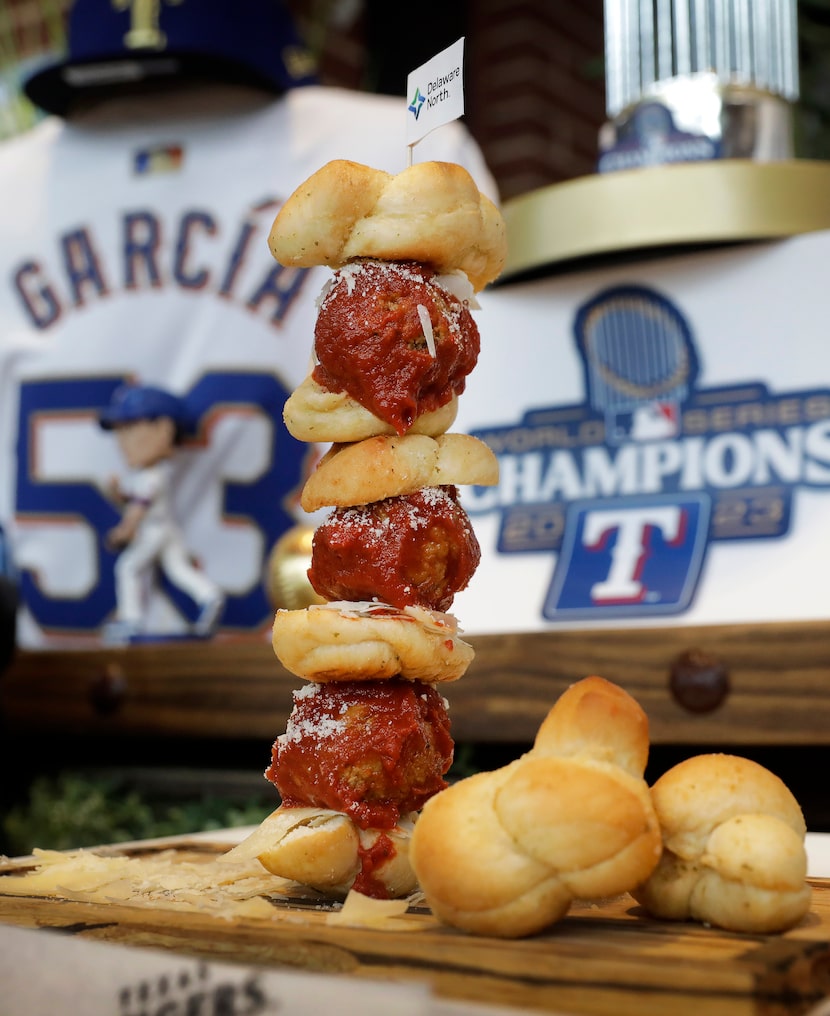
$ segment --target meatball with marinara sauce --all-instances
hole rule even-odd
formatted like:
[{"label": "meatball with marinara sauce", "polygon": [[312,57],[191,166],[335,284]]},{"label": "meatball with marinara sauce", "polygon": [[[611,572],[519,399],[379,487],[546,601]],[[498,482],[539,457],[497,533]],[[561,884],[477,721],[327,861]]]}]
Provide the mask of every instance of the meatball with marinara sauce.
[{"label": "meatball with marinara sauce", "polygon": [[[467,305],[442,285],[433,269],[419,263],[362,261],[349,264],[335,273],[330,288],[321,303],[315,327],[314,349],[317,362],[313,372],[314,379],[327,391],[345,392],[402,436],[419,415],[439,408],[464,391],[467,376],[476,365],[480,349],[480,335]],[[430,343],[425,330],[425,318],[429,318]]]},{"label": "meatball with marinara sauce", "polygon": [[284,734],[273,744],[271,765],[264,775],[277,786],[285,807],[319,807],[347,813],[361,829],[393,829],[401,816],[419,810],[428,799],[448,785],[443,777],[452,763],[453,747],[446,704],[442,696],[430,685],[395,678],[387,681],[311,683],[294,692],[294,705]]},{"label": "meatball with marinara sauce", "polygon": [[480,561],[480,546],[466,513],[459,503],[457,488],[448,486],[423,488],[415,493],[389,498],[362,506],[335,509],[317,529],[313,538],[309,581],[317,593],[326,599],[356,601],[377,599],[398,608],[413,605],[439,611],[448,611],[456,593],[467,586]]}]

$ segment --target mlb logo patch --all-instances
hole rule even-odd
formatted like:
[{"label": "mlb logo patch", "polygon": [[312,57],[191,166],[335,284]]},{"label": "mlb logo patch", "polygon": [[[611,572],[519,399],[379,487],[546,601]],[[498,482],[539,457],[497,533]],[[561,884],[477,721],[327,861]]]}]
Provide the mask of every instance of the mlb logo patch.
[{"label": "mlb logo patch", "polygon": [[562,546],[542,612],[547,620],[604,619],[679,613],[688,608],[696,588],[706,550],[711,506],[709,494],[701,493],[682,496],[627,498],[574,502],[568,509]]},{"label": "mlb logo patch", "polygon": [[680,412],[678,403],[670,401],[652,401],[643,403],[632,409],[615,413],[609,416],[607,436],[610,444],[618,444],[628,440],[638,442],[676,438],[680,430]]},{"label": "mlb logo patch", "polygon": [[177,172],[183,167],[184,153],[183,147],[177,143],[138,150],[133,155],[133,170],[136,175],[144,176],[165,173]]}]

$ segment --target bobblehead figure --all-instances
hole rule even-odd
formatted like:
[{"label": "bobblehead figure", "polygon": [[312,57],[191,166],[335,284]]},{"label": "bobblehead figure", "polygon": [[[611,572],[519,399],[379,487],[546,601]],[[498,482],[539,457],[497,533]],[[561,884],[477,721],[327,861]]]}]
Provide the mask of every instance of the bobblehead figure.
[{"label": "bobblehead figure", "polygon": [[224,605],[224,597],[218,586],[192,562],[179,527],[174,518],[170,498],[172,459],[186,427],[187,411],[181,399],[161,388],[134,385],[117,388],[109,405],[98,417],[101,427],[114,433],[123,459],[131,472],[125,481],[114,480],[110,493],[124,508],[121,521],[107,533],[107,545],[120,552],[115,567],[116,619],[105,628],[104,636],[107,641],[127,642],[152,635],[144,630],[148,587],[154,566],[159,566],[170,581],[193,598],[201,609],[191,631],[195,636],[208,637],[213,633]]}]

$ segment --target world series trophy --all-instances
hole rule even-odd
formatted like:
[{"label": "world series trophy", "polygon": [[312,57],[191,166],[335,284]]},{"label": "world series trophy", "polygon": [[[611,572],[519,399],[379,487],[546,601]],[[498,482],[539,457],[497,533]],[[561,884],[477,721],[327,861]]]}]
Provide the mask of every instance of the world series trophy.
[{"label": "world series trophy", "polygon": [[580,309],[575,326],[578,340],[583,348],[587,372],[587,391],[592,407],[605,415],[607,441],[616,444],[625,439],[643,440],[674,436],[678,433],[680,408],[689,390],[694,367],[694,353],[685,323],[672,306],[644,290],[631,287],[620,289]]},{"label": "world series trophy", "polygon": [[793,157],[792,109],[799,96],[796,0],[763,0],[731,4],[728,0],[674,0],[670,3],[645,5],[636,0],[604,0],[607,121],[599,133],[599,172],[662,164],[724,158],[742,158],[768,162]]}]

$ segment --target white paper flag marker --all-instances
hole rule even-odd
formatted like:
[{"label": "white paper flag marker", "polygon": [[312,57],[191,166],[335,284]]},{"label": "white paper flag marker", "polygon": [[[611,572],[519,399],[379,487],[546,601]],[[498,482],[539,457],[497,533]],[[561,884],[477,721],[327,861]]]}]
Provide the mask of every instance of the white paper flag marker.
[{"label": "white paper flag marker", "polygon": [[407,80],[407,124],[406,139],[411,163],[413,146],[434,129],[460,117],[464,114],[463,60],[464,50],[464,36],[409,74]]}]

